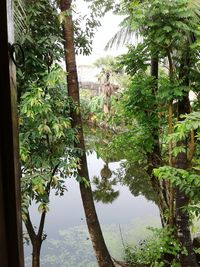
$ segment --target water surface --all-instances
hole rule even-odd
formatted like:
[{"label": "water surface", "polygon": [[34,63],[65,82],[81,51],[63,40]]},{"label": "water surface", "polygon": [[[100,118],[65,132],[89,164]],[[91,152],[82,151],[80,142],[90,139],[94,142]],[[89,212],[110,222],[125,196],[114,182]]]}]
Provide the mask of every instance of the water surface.
[{"label": "water surface", "polygon": [[[66,180],[66,185],[68,190],[63,197],[57,197],[51,194],[50,211],[47,215],[45,230],[47,237],[42,246],[41,267],[92,267],[97,265],[87,229],[81,200],[79,190],[79,185],[73,178]],[[104,204],[100,201],[95,203],[96,209],[106,242],[112,256],[122,260],[123,256],[123,248],[124,244],[134,244],[146,237],[148,234],[147,226],[151,226],[155,227],[160,225],[158,208],[153,202],[148,200],[143,195],[134,196],[130,191],[128,187],[119,183],[111,187],[115,192],[119,191],[119,196],[111,203]],[[115,179],[116,175],[115,173],[120,167],[121,162],[104,162],[101,158],[97,158],[97,154],[94,150],[92,153],[88,153],[87,159],[90,178],[92,182],[93,177],[97,177],[100,182],[104,182],[105,177],[101,177],[103,168],[107,167],[112,173],[111,177],[108,170],[109,178],[106,179],[109,182]],[[26,266],[31,267],[31,248],[25,248],[26,260]],[[31,212],[35,225],[38,225],[38,214],[32,206]],[[141,180],[140,186],[148,187],[145,181]],[[92,189],[96,190],[94,184]],[[136,189],[132,187],[132,191]],[[119,174],[117,179],[119,180]]]}]

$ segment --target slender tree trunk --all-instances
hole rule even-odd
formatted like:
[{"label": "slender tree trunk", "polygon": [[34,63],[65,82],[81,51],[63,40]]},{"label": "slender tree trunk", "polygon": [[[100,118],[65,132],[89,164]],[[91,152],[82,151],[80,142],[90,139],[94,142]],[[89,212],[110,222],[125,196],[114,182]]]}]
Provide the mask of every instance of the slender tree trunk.
[{"label": "slender tree trunk", "polygon": [[[185,248],[187,253],[182,254],[181,253],[179,257],[180,261],[182,267],[196,267],[197,265],[195,253],[194,254],[191,236],[189,226],[189,216],[188,212],[183,209],[188,205],[188,197],[182,191],[177,188],[176,189],[176,225],[177,237],[183,248]],[[176,162],[175,166],[176,168],[187,169],[188,165],[187,157],[186,153],[180,152],[176,158]]]},{"label": "slender tree trunk", "polygon": [[[159,118],[157,115],[157,123],[152,130],[152,135],[154,142],[152,150],[147,156],[148,160],[148,166],[147,173],[149,174],[151,181],[152,186],[155,192],[156,198],[156,202],[160,211],[161,222],[163,227],[167,224],[167,223],[166,219],[164,215],[166,210],[169,208],[168,201],[166,186],[166,182],[164,181],[160,181],[155,177],[153,173],[153,169],[156,168],[160,167],[162,164],[160,145],[159,138]],[[152,95],[156,98],[158,87],[158,55],[154,55],[152,52],[151,61],[151,75],[154,80],[153,79],[152,91]],[[156,115],[157,113],[157,106],[156,103],[153,111]]]},{"label": "slender tree trunk", "polygon": [[40,253],[41,247],[40,243],[36,240],[32,243],[33,248],[32,255],[32,267],[40,267]]},{"label": "slender tree trunk", "polygon": [[[175,214],[175,210],[174,203],[175,201],[174,190],[170,181],[168,182],[169,206],[169,225],[173,227],[174,226]],[[168,133],[170,136],[173,132],[173,100],[170,100],[168,104]],[[169,78],[172,85],[174,81],[174,70],[172,58],[170,48],[167,52],[169,64]],[[169,142],[168,152],[169,151],[168,155],[169,159],[169,166],[173,166],[172,153],[173,148],[172,141],[171,139]]]},{"label": "slender tree trunk", "polygon": [[[193,246],[189,226],[189,216],[188,212],[183,209],[188,206],[188,197],[178,188],[176,188],[176,223],[177,237],[182,246],[186,249],[186,253],[181,254],[179,255],[180,261],[182,267],[196,267],[197,263],[195,254],[193,250]],[[189,42],[186,46],[186,50],[182,57],[182,61],[180,69],[179,77],[182,82],[185,86],[189,86],[189,73],[190,63]],[[183,96],[182,100],[178,101],[178,118],[180,121],[183,120],[180,115],[189,114],[191,110],[190,106],[189,95],[188,93]],[[175,167],[182,169],[187,169],[189,164],[186,152],[180,152],[177,156],[175,160]],[[185,141],[181,141],[176,145],[180,146],[184,146],[187,152],[188,143],[186,139]]]},{"label": "slender tree trunk", "polygon": [[[45,239],[44,234],[44,228],[46,216],[46,211],[44,210],[41,215],[39,227],[37,233],[36,232],[33,226],[31,220],[30,215],[28,212],[26,215],[27,217],[25,223],[26,228],[31,241],[32,247],[32,267],[40,267],[40,254],[42,243],[44,240]],[[53,177],[58,169],[59,163],[52,169],[52,174],[49,182],[48,182],[45,190],[46,190],[48,197],[49,197],[51,189],[51,184]]]},{"label": "slender tree trunk", "polygon": [[[173,104],[171,100],[168,105],[168,133],[170,136],[173,132]],[[169,166],[172,166],[172,152],[173,148],[172,144],[172,140],[170,140],[169,143]]]},{"label": "slender tree trunk", "polygon": [[[174,190],[170,181],[168,181],[168,186],[169,204],[169,225],[173,227],[174,225],[174,220],[175,214],[174,209],[175,211],[174,205],[175,199],[174,194]],[[173,103],[171,100],[168,105],[168,133],[170,136],[173,132]],[[171,139],[169,142],[169,166],[172,166],[172,152],[173,148],[172,141]],[[172,67],[171,69],[170,73],[172,71]]]},{"label": "slender tree trunk", "polygon": [[[193,248],[190,230],[189,227],[189,216],[188,212],[184,210],[184,207],[187,207],[188,203],[188,198],[180,189],[176,188],[176,223],[177,237],[182,246],[186,249],[187,254],[180,254],[180,262],[182,267],[196,267],[197,265],[196,257]],[[186,95],[178,104],[179,120],[183,120],[180,117],[181,114],[186,114],[190,112],[190,104],[188,95]],[[175,160],[175,167],[178,168],[183,169],[187,169],[189,164],[187,157],[187,153],[186,152],[182,152],[177,155],[177,156]],[[187,149],[187,141],[185,140],[186,141],[182,141],[177,144],[179,146],[183,146]]]},{"label": "slender tree trunk", "polygon": [[43,240],[42,236],[43,232],[44,224],[45,220],[46,212],[43,212],[41,216],[39,229],[37,235],[33,227],[30,217],[29,213],[27,214],[27,218],[25,222],[25,225],[31,241],[32,247],[32,267],[40,267],[40,253],[41,247]]},{"label": "slender tree trunk", "polygon": [[[86,187],[84,183],[80,183],[80,190],[84,209],[89,232],[98,263],[100,267],[114,267],[114,264],[111,258],[105,243],[100,226],[96,212],[93,199],[92,191],[90,186]],[[68,94],[73,100],[76,105],[80,107],[79,93],[79,89],[77,73],[75,57],[74,43],[74,39],[73,24],[71,12],[71,1],[67,0],[60,0],[60,5],[61,11],[66,13],[65,19],[63,21],[63,30],[65,53],[66,69],[68,74],[67,77],[68,90]],[[85,148],[82,125],[81,116],[80,112],[72,110],[71,115],[73,121],[72,126],[78,130],[79,143],[74,145],[82,150],[82,154],[80,157],[80,163],[81,167],[78,171],[80,176],[86,178],[89,183],[89,177],[86,158]]]}]

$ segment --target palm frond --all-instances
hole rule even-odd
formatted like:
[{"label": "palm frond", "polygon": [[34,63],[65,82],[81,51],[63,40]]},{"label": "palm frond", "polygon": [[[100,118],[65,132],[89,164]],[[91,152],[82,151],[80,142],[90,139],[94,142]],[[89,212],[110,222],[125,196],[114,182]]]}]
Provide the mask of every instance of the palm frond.
[{"label": "palm frond", "polygon": [[193,9],[194,13],[198,16],[199,19],[200,17],[200,0],[189,0],[188,2],[188,6]]},{"label": "palm frond", "polygon": [[15,35],[15,39],[18,41],[22,35],[22,34],[26,32],[28,27],[27,24],[27,18],[25,6],[25,1],[23,0],[15,0],[14,3],[14,21]]},{"label": "palm frond", "polygon": [[131,44],[138,43],[139,36],[139,32],[138,31],[134,31],[129,28],[131,27],[126,26],[122,26],[120,30],[109,40],[105,47],[105,50],[108,50],[115,47],[115,48],[119,48],[121,46]]}]

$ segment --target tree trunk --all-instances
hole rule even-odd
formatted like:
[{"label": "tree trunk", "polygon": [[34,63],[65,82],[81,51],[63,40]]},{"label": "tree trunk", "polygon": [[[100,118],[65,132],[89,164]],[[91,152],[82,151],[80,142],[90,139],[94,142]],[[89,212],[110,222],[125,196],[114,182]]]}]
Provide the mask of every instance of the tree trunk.
[{"label": "tree trunk", "polygon": [[[176,225],[177,237],[183,248],[185,248],[187,253],[182,254],[181,253],[179,258],[182,267],[196,267],[197,263],[195,255],[193,248],[191,236],[189,226],[189,213],[182,208],[187,207],[188,203],[188,199],[186,195],[177,188],[176,189]],[[187,154],[186,152],[182,152],[177,155],[177,156],[175,160],[175,167],[178,168],[183,169],[187,169],[189,163],[187,158]],[[185,114],[190,112],[190,104],[188,95],[186,95],[178,104],[179,120],[181,120],[180,116],[181,114]],[[178,143],[178,147],[184,145],[185,149],[187,146],[187,141],[182,141]]]},{"label": "tree trunk", "polygon": [[32,267],[40,267],[40,253],[41,247],[40,242],[38,242],[37,238],[32,244],[33,248],[32,253]]},{"label": "tree trunk", "polygon": [[[100,267],[114,267],[114,264],[107,249],[102,233],[96,212],[93,199],[91,187],[90,186],[86,187],[84,183],[80,182],[80,190],[84,209],[89,232],[98,263]],[[66,12],[65,20],[64,18],[63,23],[63,31],[65,52],[65,56],[67,75],[67,80],[68,94],[73,100],[76,105],[80,107],[79,89],[77,73],[75,57],[74,43],[74,39],[73,24],[71,12],[71,1],[67,0],[60,0],[60,8],[62,12]],[[79,143],[74,145],[81,149],[82,153],[80,157],[80,163],[81,167],[78,171],[80,176],[85,178],[89,182],[89,177],[86,158],[85,149],[81,116],[80,112],[77,112],[71,109],[72,126],[78,130],[78,135]]]},{"label": "tree trunk", "polygon": [[[174,200],[175,202],[174,195],[174,190],[170,181],[168,181],[168,185],[169,203],[169,224],[172,228],[174,225],[175,214],[174,211]],[[173,132],[173,101],[170,101],[168,105],[168,133],[170,136]],[[169,143],[169,166],[172,166],[172,153],[173,149],[172,140],[170,140]]]},{"label": "tree trunk", "polygon": [[[175,220],[175,209],[174,205],[175,199],[174,194],[174,190],[170,181],[168,183],[168,188],[169,206],[169,224],[172,228],[174,226]],[[171,99],[168,104],[168,133],[170,136],[173,132],[173,100]],[[169,50],[168,48],[167,53],[169,64],[169,79],[171,83],[172,85],[174,81],[174,69],[173,62],[170,49]],[[173,165],[172,161],[173,161],[172,155],[173,147],[172,140],[169,141],[168,152],[168,156],[169,166],[171,166]]]},{"label": "tree trunk", "polygon": [[44,239],[43,236],[44,223],[45,223],[46,212],[43,212],[41,216],[39,228],[37,235],[32,224],[29,213],[27,213],[27,217],[25,223],[26,228],[30,238],[32,246],[32,267],[40,267],[40,252],[42,243]]},{"label": "tree trunk", "polygon": [[176,191],[176,225],[177,237],[182,246],[182,247],[186,249],[186,253],[182,254],[179,255],[179,259],[182,267],[196,267],[197,265],[195,253],[194,254],[191,236],[189,226],[189,217],[188,212],[183,210],[183,207],[187,206],[188,202],[188,199],[185,194],[178,189]]},{"label": "tree trunk", "polygon": [[[155,177],[153,173],[153,169],[159,167],[163,164],[162,163],[159,138],[159,118],[157,115],[157,123],[152,130],[152,135],[154,142],[152,150],[152,152],[147,155],[148,161],[148,167],[147,172],[150,177],[152,186],[155,192],[156,198],[156,202],[158,206],[160,213],[161,221],[163,228],[167,223],[166,219],[164,215],[166,210],[169,208],[168,201],[166,186],[166,182],[164,181],[160,181]],[[154,80],[153,82],[152,89],[152,95],[156,98],[158,87],[158,55],[152,53],[151,58],[151,75]],[[157,106],[155,103],[155,107],[153,111],[156,115],[157,113]]]},{"label": "tree trunk", "polygon": [[[186,249],[186,253],[179,255],[180,262],[182,267],[197,267],[197,262],[195,254],[193,250],[193,246],[189,226],[189,216],[188,212],[182,209],[188,205],[188,197],[176,187],[176,225],[177,237],[182,246],[182,247]],[[182,57],[181,67],[180,68],[179,77],[182,82],[185,86],[189,86],[189,73],[190,63],[189,44],[186,45],[186,50]],[[182,100],[178,101],[178,119],[182,121],[181,115],[187,114],[191,112],[189,97],[188,93],[183,96]],[[182,152],[177,155],[175,162],[175,167],[182,169],[187,169],[189,164],[186,152]],[[185,141],[181,141],[176,145],[183,146],[187,149],[188,144],[187,140],[183,140]]]}]

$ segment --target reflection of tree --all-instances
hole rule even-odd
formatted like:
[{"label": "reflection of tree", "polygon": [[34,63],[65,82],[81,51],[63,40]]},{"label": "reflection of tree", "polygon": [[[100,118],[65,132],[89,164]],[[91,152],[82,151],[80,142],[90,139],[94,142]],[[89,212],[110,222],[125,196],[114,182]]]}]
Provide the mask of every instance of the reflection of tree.
[{"label": "reflection of tree", "polygon": [[113,139],[114,132],[110,130],[106,129],[103,130],[99,128],[93,128],[89,127],[86,125],[84,125],[84,129],[86,145],[86,149],[88,153],[93,153],[91,152],[95,151],[98,157],[99,158],[100,158],[105,162],[116,162],[121,160],[121,151],[115,151],[115,153],[110,149],[110,145]]},{"label": "reflection of tree", "polygon": [[102,169],[100,173],[103,180],[104,179],[108,179],[112,176],[112,172],[109,168],[108,163],[106,163]]},{"label": "reflection of tree", "polygon": [[155,201],[154,191],[150,182],[149,176],[147,174],[144,169],[143,170],[141,166],[132,165],[127,162],[123,162],[120,169],[118,170],[117,175],[117,176],[122,184],[128,186],[131,193],[135,196],[143,195],[147,199],[153,201]]},{"label": "reflection of tree", "polygon": [[[111,193],[112,187],[119,182],[123,185],[128,186],[131,193],[135,196],[144,195],[148,200],[155,201],[154,192],[148,176],[145,170],[145,167],[140,165],[135,164],[135,160],[132,164],[128,161],[122,161],[121,166],[115,173],[116,178],[114,179],[111,178],[111,172],[106,163],[101,171],[101,178],[96,176],[93,182],[96,186],[94,194],[95,201],[102,201],[101,199],[106,192],[109,193],[109,189],[105,189],[111,184],[110,194]],[[97,128],[95,130],[95,135],[90,133],[85,126],[85,130],[87,138],[86,139],[87,151],[91,150],[96,152],[98,157],[102,159],[106,162],[118,161],[122,160],[122,153],[121,146],[117,146],[115,150],[110,149],[110,145],[113,139],[113,131],[103,131]],[[127,151],[130,151],[131,147],[126,147]],[[112,203],[106,201],[103,203]],[[133,159],[135,156],[133,152]]]},{"label": "reflection of tree", "polygon": [[108,203],[112,203],[119,195],[119,191],[117,190],[116,192],[112,187],[117,185],[117,179],[115,178],[112,179],[111,176],[112,176],[112,172],[109,168],[108,163],[106,163],[100,173],[101,174],[101,178],[95,176],[93,179],[93,183],[95,186],[95,190],[94,188],[93,193],[94,198],[97,202]]}]

